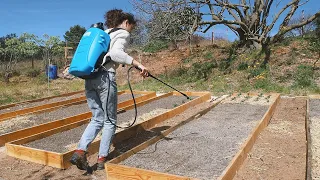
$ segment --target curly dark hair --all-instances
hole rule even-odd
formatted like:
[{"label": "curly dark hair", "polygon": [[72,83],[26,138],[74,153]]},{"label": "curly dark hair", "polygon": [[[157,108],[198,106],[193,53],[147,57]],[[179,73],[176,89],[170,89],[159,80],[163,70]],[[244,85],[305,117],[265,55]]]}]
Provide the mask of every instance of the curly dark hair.
[{"label": "curly dark hair", "polygon": [[105,21],[105,25],[109,28],[114,28],[118,26],[124,22],[122,21],[128,20],[129,23],[135,25],[136,25],[137,22],[132,14],[123,12],[122,10],[116,9],[112,9],[114,10],[107,11],[104,16]]}]

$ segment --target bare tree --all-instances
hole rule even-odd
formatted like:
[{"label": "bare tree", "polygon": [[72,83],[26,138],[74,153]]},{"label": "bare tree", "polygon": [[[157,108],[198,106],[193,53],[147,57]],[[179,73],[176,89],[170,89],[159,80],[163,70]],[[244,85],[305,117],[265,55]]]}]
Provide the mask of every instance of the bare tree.
[{"label": "bare tree", "polygon": [[198,17],[195,11],[189,5],[186,1],[176,0],[170,0],[166,1],[162,0],[151,0],[153,1],[145,0],[133,0],[131,1],[135,8],[140,14],[144,14],[147,29],[149,38],[147,39],[151,40],[155,39],[168,40],[177,48],[177,41],[189,39],[196,29]]}]

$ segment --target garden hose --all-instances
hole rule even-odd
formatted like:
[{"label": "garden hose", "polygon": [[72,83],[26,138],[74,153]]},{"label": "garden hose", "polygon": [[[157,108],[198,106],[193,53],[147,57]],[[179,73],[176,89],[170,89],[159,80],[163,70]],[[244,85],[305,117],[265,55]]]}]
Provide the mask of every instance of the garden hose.
[{"label": "garden hose", "polygon": [[[125,127],[119,126],[112,122],[109,117],[108,112],[108,111],[106,112],[107,118],[110,123],[118,128],[128,128],[132,127],[135,123],[137,118],[137,108],[135,99],[133,91],[131,86],[130,79],[130,71],[133,67],[133,66],[129,68],[127,72],[127,79],[129,87],[132,97],[134,103],[135,115],[134,121],[128,126]],[[108,87],[107,102],[107,106],[109,103],[109,97],[110,87],[111,81],[109,77],[109,74],[107,73],[108,74],[107,77],[109,82],[108,83]]]},{"label": "garden hose", "polygon": [[[108,113],[108,111],[106,112],[107,118],[110,123],[118,128],[128,128],[132,127],[135,123],[137,118],[137,108],[135,99],[133,91],[131,86],[130,79],[130,72],[132,68],[135,68],[141,72],[142,71],[139,67],[133,66],[132,66],[128,69],[127,74],[127,78],[128,84],[132,97],[134,103],[135,115],[134,121],[128,126],[126,127],[122,127],[117,125],[110,120]],[[190,99],[191,98],[184,93],[171,86],[159,79],[154,76],[150,73],[148,71],[148,76],[146,77],[150,77],[158,81],[175,90],[184,96],[188,99]],[[109,103],[109,95],[111,79],[110,81],[109,77],[109,73],[107,76],[109,82],[108,83],[108,87],[107,102],[107,106]]]}]

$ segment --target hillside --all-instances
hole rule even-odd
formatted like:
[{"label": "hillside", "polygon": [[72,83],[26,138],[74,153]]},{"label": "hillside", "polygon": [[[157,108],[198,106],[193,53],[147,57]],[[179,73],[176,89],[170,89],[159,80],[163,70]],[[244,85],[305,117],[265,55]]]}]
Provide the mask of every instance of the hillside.
[{"label": "hillside", "polygon": [[[274,92],[278,92],[286,94],[304,95],[308,93],[319,93],[319,62],[317,62],[319,56],[317,52],[310,50],[308,40],[301,38],[294,39],[289,39],[279,44],[275,44],[272,48],[272,54],[267,68],[261,68],[260,66],[264,56],[260,51],[247,52],[242,50],[234,50],[232,44],[224,41],[219,41],[212,45],[201,45],[192,48],[192,53],[186,48],[182,48],[171,52],[167,50],[160,52],[141,56],[142,62],[149,68],[151,73],[157,75],[172,84],[184,90],[208,90],[219,94],[230,93],[235,91],[244,92],[251,91]],[[170,90],[151,79],[148,79],[144,81],[136,84],[135,87],[141,90],[146,89],[150,89],[160,91],[166,91]],[[120,83],[124,85],[126,76],[125,68],[118,72]],[[137,75],[135,79],[142,80]]]}]

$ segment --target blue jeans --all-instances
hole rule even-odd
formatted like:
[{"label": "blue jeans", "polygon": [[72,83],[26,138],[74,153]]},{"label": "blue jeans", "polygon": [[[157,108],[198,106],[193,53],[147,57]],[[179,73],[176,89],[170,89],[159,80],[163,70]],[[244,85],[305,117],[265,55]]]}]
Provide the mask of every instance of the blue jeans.
[{"label": "blue jeans", "polygon": [[[97,77],[93,79],[85,79],[85,87],[87,102],[90,109],[92,113],[92,117],[90,122],[84,132],[79,142],[78,149],[81,150],[87,151],[88,147],[95,138],[102,128],[102,134],[99,151],[99,157],[105,157],[108,155],[111,142],[115,132],[116,127],[109,122],[111,121],[116,125],[117,115],[117,85],[115,79],[115,73],[105,71],[101,71]],[[110,80],[110,89],[108,103],[107,102],[108,90],[109,82]],[[109,121],[106,113],[108,113]]]}]

